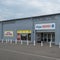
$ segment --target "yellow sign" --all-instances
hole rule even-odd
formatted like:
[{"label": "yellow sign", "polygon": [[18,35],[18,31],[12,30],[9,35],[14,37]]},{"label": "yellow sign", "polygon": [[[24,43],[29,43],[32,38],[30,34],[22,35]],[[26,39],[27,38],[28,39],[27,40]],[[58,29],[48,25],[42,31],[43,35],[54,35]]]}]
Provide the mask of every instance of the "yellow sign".
[{"label": "yellow sign", "polygon": [[4,37],[5,36],[13,37],[13,31],[5,31],[4,33]]},{"label": "yellow sign", "polygon": [[17,33],[31,33],[31,30],[18,30]]}]

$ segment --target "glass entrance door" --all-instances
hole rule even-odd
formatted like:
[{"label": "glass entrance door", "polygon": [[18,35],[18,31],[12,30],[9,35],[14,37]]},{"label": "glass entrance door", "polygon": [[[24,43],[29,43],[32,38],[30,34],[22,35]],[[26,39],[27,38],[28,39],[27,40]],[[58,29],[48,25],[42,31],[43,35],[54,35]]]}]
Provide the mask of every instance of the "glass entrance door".
[{"label": "glass entrance door", "polygon": [[55,33],[53,32],[44,32],[43,35],[43,42],[50,42],[50,40],[53,44],[55,41]]},{"label": "glass entrance door", "polygon": [[28,34],[21,34],[21,40],[27,41],[27,40],[31,41],[31,34],[30,33]]},{"label": "glass entrance door", "polygon": [[47,37],[48,39],[47,34],[48,33],[43,33],[43,41],[46,42],[47,42]]},{"label": "glass entrance door", "polygon": [[50,40],[53,44],[55,41],[55,32],[40,32],[36,34],[37,38],[36,37],[37,41],[37,42],[41,42],[42,41],[46,43],[50,42]]},{"label": "glass entrance door", "polygon": [[48,33],[48,42],[52,41],[51,40],[51,33]]},{"label": "glass entrance door", "polygon": [[52,36],[52,43],[56,42],[55,41],[55,33],[53,33]]}]

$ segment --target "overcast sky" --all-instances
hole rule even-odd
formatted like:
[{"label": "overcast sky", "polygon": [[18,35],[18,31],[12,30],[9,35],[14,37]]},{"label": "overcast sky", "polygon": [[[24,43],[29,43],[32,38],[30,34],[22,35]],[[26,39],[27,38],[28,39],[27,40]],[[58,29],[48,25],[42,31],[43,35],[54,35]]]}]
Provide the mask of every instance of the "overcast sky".
[{"label": "overcast sky", "polygon": [[60,13],[60,0],[0,0],[0,20],[12,19],[19,18],[27,17],[34,16],[44,15],[47,14]]}]

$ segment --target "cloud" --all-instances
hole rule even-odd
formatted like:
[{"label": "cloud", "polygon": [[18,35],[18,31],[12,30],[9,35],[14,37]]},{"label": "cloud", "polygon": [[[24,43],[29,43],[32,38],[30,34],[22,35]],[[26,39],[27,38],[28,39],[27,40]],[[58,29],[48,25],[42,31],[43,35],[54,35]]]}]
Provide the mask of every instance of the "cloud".
[{"label": "cloud", "polygon": [[59,3],[55,3],[51,1],[47,1],[45,2],[44,0],[44,2],[41,0],[39,3],[39,0],[34,0],[30,2],[30,5],[37,8],[41,8],[40,9],[42,13],[42,14],[46,14],[50,13],[48,14],[53,13],[60,12],[60,6],[59,8],[60,3],[58,4]]},{"label": "cloud", "polygon": [[2,18],[0,19],[4,18],[5,19],[18,18],[23,17],[21,18],[25,17],[32,16],[40,15],[51,14],[56,13],[60,13],[60,0],[0,0],[0,15]]},{"label": "cloud", "polygon": [[4,20],[4,19],[1,15],[0,17],[0,21]]},{"label": "cloud", "polygon": [[15,18],[21,18],[23,14],[21,13],[15,12],[17,13],[13,12],[7,10],[4,12],[0,12],[1,17],[0,18],[0,19],[7,20]]}]

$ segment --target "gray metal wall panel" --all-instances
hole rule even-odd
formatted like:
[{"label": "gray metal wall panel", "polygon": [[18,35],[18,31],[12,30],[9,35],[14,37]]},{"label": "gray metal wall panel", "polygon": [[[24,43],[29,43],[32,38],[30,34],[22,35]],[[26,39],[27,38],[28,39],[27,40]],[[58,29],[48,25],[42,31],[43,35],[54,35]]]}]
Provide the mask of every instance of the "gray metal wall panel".
[{"label": "gray metal wall panel", "polygon": [[58,45],[60,41],[60,16],[59,14],[56,18],[56,28],[55,32],[56,36],[55,34],[55,40],[56,38],[55,44]]},{"label": "gray metal wall panel", "polygon": [[[3,38],[4,40],[9,39],[13,39],[14,41],[16,36],[16,32],[15,27],[16,29],[15,24],[17,22],[13,21],[14,22],[10,21],[6,21],[8,22],[3,22]],[[5,31],[11,31],[9,30],[13,31],[14,34],[13,37],[5,37],[4,34]]]},{"label": "gray metal wall panel", "polygon": [[2,22],[0,22],[0,41],[2,38]]},{"label": "gray metal wall panel", "polygon": [[16,25],[15,23],[16,27],[15,29],[18,30],[31,30],[32,32],[31,37],[31,41],[33,41],[33,23],[31,19],[29,19],[25,20],[27,19],[24,20],[16,21]]},{"label": "gray metal wall panel", "polygon": [[[6,40],[7,39],[11,39],[15,40],[17,37],[17,30],[31,30],[32,32],[33,27],[32,29],[33,25],[32,27],[33,23],[32,25],[32,20],[24,20],[26,21],[22,20],[18,20],[16,21],[15,21],[11,22],[13,21],[4,22],[3,25],[3,31],[7,31],[12,30],[14,32],[14,36],[12,37],[5,37],[3,34],[4,38],[2,39]],[[31,35],[32,38],[33,34],[32,36],[33,32]],[[33,40],[33,38],[30,39]]]},{"label": "gray metal wall panel", "polygon": [[[3,31],[10,30],[14,31],[14,37],[12,38],[13,40],[16,39],[17,35],[16,31],[17,33],[17,30],[24,30],[29,29],[27,30],[32,30],[32,34],[31,37],[33,42],[34,38],[34,32],[35,24],[39,24],[48,23],[55,23],[56,25],[56,29],[54,30],[44,30],[46,33],[48,31],[53,32],[51,31],[55,32],[55,44],[58,45],[60,40],[60,15],[56,15],[54,16],[50,16],[37,18],[27,19],[21,20],[17,20],[13,22],[10,22],[10,21],[6,23],[4,21],[3,26]],[[3,36],[5,40],[7,38]],[[43,32],[42,30],[41,32]],[[0,26],[1,26],[1,25],[0,24]],[[0,29],[1,29],[1,28],[0,27]]]},{"label": "gray metal wall panel", "polygon": [[60,24],[60,20],[58,19],[60,19],[60,15],[55,15],[57,16],[52,16],[44,17],[36,19],[34,19],[34,26],[35,24],[39,24],[50,23],[55,23],[56,27],[55,30],[41,30],[41,32],[55,32],[55,44],[58,45],[60,40],[60,26],[59,28]]}]

